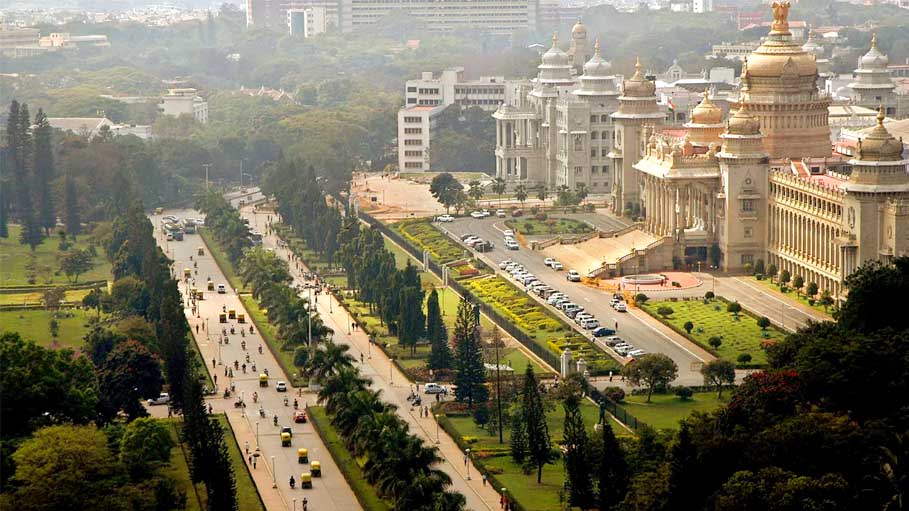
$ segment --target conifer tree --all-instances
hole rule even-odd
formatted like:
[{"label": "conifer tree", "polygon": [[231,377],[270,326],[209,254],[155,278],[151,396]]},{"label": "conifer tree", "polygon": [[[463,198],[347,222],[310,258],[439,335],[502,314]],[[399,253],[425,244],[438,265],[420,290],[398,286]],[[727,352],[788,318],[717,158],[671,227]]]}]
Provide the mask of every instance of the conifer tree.
[{"label": "conifer tree", "polygon": [[608,424],[604,424],[602,430],[602,442],[599,454],[598,493],[599,509],[603,511],[615,510],[624,499],[627,492],[629,475],[625,457],[612,429]]},{"label": "conifer tree", "polygon": [[696,465],[697,453],[691,437],[690,427],[687,421],[681,421],[680,427],[677,438],[670,451],[669,462],[669,509],[673,511],[684,510],[695,507],[698,500],[703,499],[698,494],[699,482],[697,478],[699,472]]},{"label": "conifer tree", "polygon": [[52,187],[55,176],[52,142],[51,138],[52,130],[43,110],[39,109],[35,117],[34,127],[32,131],[34,141],[32,157],[32,169],[33,175],[31,180],[38,223],[44,230],[46,235],[50,235],[50,229],[56,226],[56,212]]},{"label": "conifer tree", "polygon": [[77,235],[81,233],[81,215],[79,210],[77,185],[75,181],[69,173],[64,176],[63,205],[63,221],[66,227],[66,233],[75,239]]},{"label": "conifer tree", "polygon": [[510,444],[511,454],[512,458],[516,464],[522,465],[525,463],[527,455],[527,438],[523,410],[519,408],[512,416]]},{"label": "conifer tree", "polygon": [[527,433],[528,454],[529,456],[528,463],[537,468],[537,482],[541,483],[543,466],[551,462],[553,457],[550,438],[546,421],[545,411],[539,387],[531,365],[528,363],[525,373],[525,379],[523,393],[523,411],[525,426]]},{"label": "conifer tree", "polygon": [[563,442],[565,450],[563,462],[570,493],[569,497],[571,505],[586,509],[594,508],[594,491],[590,474],[590,463],[589,442],[579,405],[579,397],[575,395],[569,395],[563,403],[564,413]]},{"label": "conifer tree", "polygon": [[431,344],[431,349],[429,363],[430,369],[447,369],[452,367],[452,354],[449,346],[447,329],[444,323],[440,310],[438,292],[433,288],[427,301],[426,326],[426,335]]},{"label": "conifer tree", "polygon": [[455,397],[458,402],[466,402],[471,409],[475,405],[485,405],[488,397],[488,390],[485,385],[485,370],[478,332],[478,318],[474,311],[473,305],[466,299],[462,299],[459,303],[454,330],[454,340],[456,351],[455,366],[456,370],[455,385],[456,383]]}]

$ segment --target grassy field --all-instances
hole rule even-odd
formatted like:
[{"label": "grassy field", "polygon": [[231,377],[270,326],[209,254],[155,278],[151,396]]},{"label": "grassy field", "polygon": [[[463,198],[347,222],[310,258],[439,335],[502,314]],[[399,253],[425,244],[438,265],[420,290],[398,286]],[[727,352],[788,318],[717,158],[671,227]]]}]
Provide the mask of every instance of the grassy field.
[{"label": "grassy field", "polygon": [[578,220],[563,218],[551,218],[547,220],[539,220],[532,218],[524,219],[510,219],[505,222],[505,225],[523,235],[556,234],[582,234],[591,232],[593,229],[587,224]]},{"label": "grassy field", "polygon": [[[695,325],[688,337],[706,349],[714,351],[721,357],[735,362],[740,353],[749,353],[752,357],[752,364],[762,365],[767,363],[766,355],[760,344],[765,341],[777,341],[785,338],[785,333],[772,325],[764,332],[757,326],[756,319],[742,312],[737,319],[725,309],[727,305],[724,301],[715,299],[706,304],[701,300],[693,300],[673,302],[669,301],[651,300],[640,306],[642,310],[669,325],[684,335],[683,325],[689,320]],[[663,306],[667,306],[673,309],[673,314],[664,319],[656,311]],[[716,351],[708,344],[708,340],[715,336],[721,337],[722,343]]]},{"label": "grassy field", "polygon": [[709,412],[724,405],[730,394],[729,392],[724,393],[723,401],[718,400],[716,392],[699,392],[694,394],[690,400],[683,401],[673,394],[654,394],[650,403],[646,403],[646,395],[627,395],[621,406],[638,419],[657,429],[677,429],[679,420],[684,419],[695,411]]},{"label": "grassy field", "polygon": [[[55,235],[45,239],[32,254],[30,247],[19,243],[19,235],[21,228],[17,225],[9,225],[9,237],[0,239],[0,287],[15,286],[44,285],[52,284],[65,285],[71,283],[66,275],[60,271],[58,243],[59,239]],[[97,253],[93,260],[93,267],[87,272],[79,276],[79,282],[106,280],[110,277],[110,265],[103,255],[104,250],[100,247],[96,247]],[[92,243],[89,235],[80,235],[72,248],[85,249]],[[34,283],[28,282],[30,273],[34,274]]]},{"label": "grassy field", "polygon": [[828,315],[832,313],[833,306],[825,308],[817,303],[813,305],[809,304],[807,296],[803,293],[798,294],[789,287],[786,292],[782,292],[778,286],[767,278],[759,280],[752,276],[746,278],[749,283],[754,283],[774,292],[785,296],[817,311]]},{"label": "grassy field", "polygon": [[[170,425],[171,437],[175,445],[171,451],[171,464],[162,470],[163,474],[175,479],[179,488],[185,492],[187,497],[186,511],[201,511],[205,509],[207,501],[204,484],[193,485],[190,479],[189,470],[188,453],[181,449],[179,442],[179,432],[182,427],[182,418],[163,419]],[[244,461],[238,444],[223,414],[218,414],[217,419],[225,430],[225,440],[231,459],[236,481],[239,509],[245,511],[265,511],[254,484]]]},{"label": "grassy field", "polygon": [[[42,292],[29,292],[27,293],[6,293],[0,294],[0,305],[43,305]],[[74,290],[66,290],[65,295],[64,302],[71,303],[80,303],[84,296],[92,290],[88,289],[76,289]]]},{"label": "grassy field", "polygon": [[283,342],[278,339],[275,327],[271,325],[257,301],[250,295],[240,295],[240,299],[247,310],[256,328],[271,348],[282,368],[294,386],[298,386],[297,370],[293,363],[293,351],[282,350]]},{"label": "grassy field", "polygon": [[[5,330],[19,332],[24,339],[30,339],[45,347],[53,347],[54,343],[50,333],[49,324],[55,313],[51,311],[41,310],[25,310],[23,311],[0,311],[0,331]],[[59,325],[59,336],[57,340],[57,347],[79,349],[82,345],[84,336],[88,331],[89,318],[95,317],[97,312],[72,309],[67,309],[56,312]]]},{"label": "grassy field", "polygon": [[210,231],[206,228],[200,228],[198,231],[206,245],[208,250],[221,270],[227,278],[231,285],[238,293],[244,291],[244,287],[241,280],[236,273],[233,265],[227,255],[222,249]]},{"label": "grassy field", "polygon": [[463,258],[466,250],[451,239],[427,220],[406,220],[389,226],[399,232],[402,236],[419,249],[428,251],[432,259],[441,264],[448,263]]},{"label": "grassy field", "polygon": [[320,406],[312,406],[307,408],[307,413],[314,427],[330,452],[332,456],[361,505],[366,511],[383,511],[391,509],[390,503],[378,496],[374,487],[367,482],[363,475],[361,466],[344,445],[335,429],[331,424],[324,408]]}]

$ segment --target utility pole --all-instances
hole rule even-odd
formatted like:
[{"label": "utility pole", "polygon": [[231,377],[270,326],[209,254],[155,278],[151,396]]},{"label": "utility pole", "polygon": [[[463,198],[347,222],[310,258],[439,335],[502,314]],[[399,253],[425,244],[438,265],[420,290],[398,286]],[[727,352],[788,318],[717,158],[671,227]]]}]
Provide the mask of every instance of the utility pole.
[{"label": "utility pole", "polygon": [[244,160],[242,157],[240,160],[240,168],[239,183],[239,187],[242,192],[242,187],[243,167]]},{"label": "utility pole", "polygon": [[503,435],[503,424],[500,385],[500,370],[499,347],[500,337],[498,327],[493,327],[493,340],[495,349],[496,363],[496,397],[497,403],[498,423],[499,443],[504,444]]},{"label": "utility pole", "polygon": [[205,168],[205,181],[206,191],[208,191],[209,187],[209,171],[212,164],[208,163],[209,164],[205,164],[201,165]]}]

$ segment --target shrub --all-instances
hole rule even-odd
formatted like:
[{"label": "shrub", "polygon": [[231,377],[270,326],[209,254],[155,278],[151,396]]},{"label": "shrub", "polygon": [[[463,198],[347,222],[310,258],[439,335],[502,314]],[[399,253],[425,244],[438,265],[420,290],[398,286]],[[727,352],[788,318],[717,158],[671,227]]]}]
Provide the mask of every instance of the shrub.
[{"label": "shrub", "polygon": [[705,293],[705,299],[710,300],[715,298],[715,293],[711,291],[709,291]]},{"label": "shrub", "polygon": [[771,264],[767,267],[766,273],[769,277],[773,278],[777,273],[778,270],[776,266],[777,265]]},{"label": "shrub", "polygon": [[634,299],[635,303],[643,304],[647,302],[649,298],[645,294],[641,293],[639,293],[634,296]]},{"label": "shrub", "polygon": [[809,297],[813,297],[817,295],[818,293],[819,288],[817,283],[813,282],[809,282],[807,286],[807,288],[806,292]]},{"label": "shrub", "polygon": [[610,400],[616,403],[620,403],[623,402],[626,395],[625,391],[619,387],[611,386],[613,387],[607,387],[603,390],[603,394]]},{"label": "shrub", "polygon": [[759,259],[755,262],[753,270],[756,274],[763,274],[765,271],[765,265],[763,259]]},{"label": "shrub", "polygon": [[718,336],[713,336],[708,340],[708,344],[715,350],[719,348],[722,344],[722,339]]},{"label": "shrub", "polygon": [[530,213],[533,215],[537,215],[540,211],[540,207],[538,206],[532,206],[530,209]]},{"label": "shrub", "polygon": [[752,361],[752,355],[748,353],[742,353],[738,355],[737,360],[740,365],[746,365]]},{"label": "shrub", "polygon": [[541,212],[534,215],[534,218],[539,221],[543,221],[547,220],[548,216],[545,212]]},{"label": "shrub", "polygon": [[798,275],[794,277],[793,282],[793,288],[797,291],[801,290],[801,289],[804,285],[804,278],[800,275]]},{"label": "shrub", "polygon": [[770,320],[766,316],[762,316],[757,320],[757,324],[762,330],[766,330],[770,325],[771,324]]},{"label": "shrub", "polygon": [[693,322],[687,320],[683,326],[687,333],[690,334],[694,327],[694,326]]},{"label": "shrub", "polygon": [[742,309],[741,305],[737,302],[732,302],[727,305],[727,312],[731,313],[736,316],[740,313]]},{"label": "shrub", "polygon": [[783,284],[788,284],[791,279],[791,275],[789,271],[787,270],[783,270],[780,274],[779,281]]},{"label": "shrub", "polygon": [[765,276],[761,273],[757,273],[753,276],[755,276],[756,280],[763,280]]},{"label": "shrub", "polygon": [[681,386],[676,389],[675,394],[680,400],[685,401],[689,401],[695,392],[689,387]]},{"label": "shrub", "polygon": [[744,272],[749,275],[754,273],[754,268],[752,264],[748,263],[746,263],[743,268]]},{"label": "shrub", "polygon": [[657,309],[657,313],[665,318],[672,315],[674,311],[671,307],[665,306],[661,306]]}]

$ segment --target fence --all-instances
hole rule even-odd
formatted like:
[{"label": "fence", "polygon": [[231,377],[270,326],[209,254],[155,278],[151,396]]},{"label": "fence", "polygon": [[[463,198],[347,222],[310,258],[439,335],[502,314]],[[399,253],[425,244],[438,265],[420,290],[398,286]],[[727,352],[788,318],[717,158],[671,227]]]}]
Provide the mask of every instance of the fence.
[{"label": "fence", "polygon": [[595,402],[600,403],[605,402],[606,411],[613,415],[614,417],[634,431],[637,432],[644,428],[649,428],[650,426],[640,421],[626,410],[618,404],[610,399],[597,389],[591,386],[588,390],[588,394]]}]

